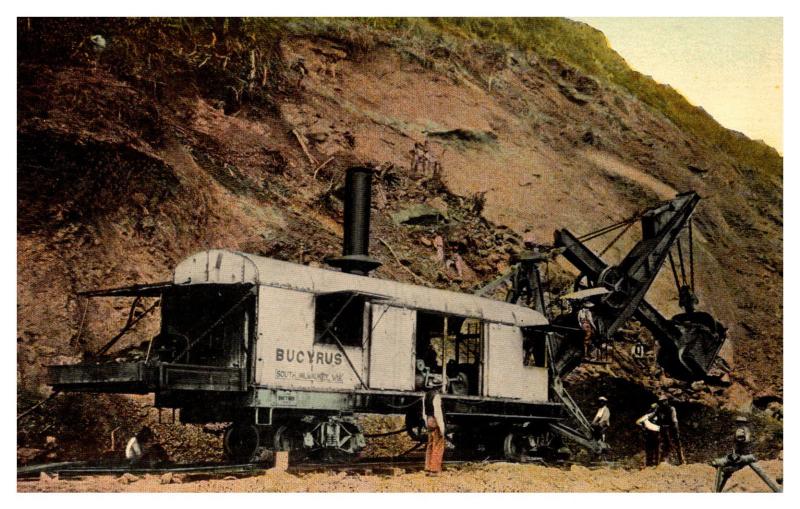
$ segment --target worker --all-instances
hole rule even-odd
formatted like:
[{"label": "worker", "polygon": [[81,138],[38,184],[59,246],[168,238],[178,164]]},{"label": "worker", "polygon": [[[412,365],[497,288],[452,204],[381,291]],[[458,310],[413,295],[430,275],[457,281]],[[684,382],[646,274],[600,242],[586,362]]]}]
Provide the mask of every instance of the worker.
[{"label": "worker", "polygon": [[442,470],[442,465],[445,446],[445,440],[444,436],[445,430],[444,417],[442,409],[440,392],[432,390],[426,393],[423,402],[423,415],[425,419],[427,431],[427,442],[425,460],[425,470],[428,475],[438,475]]},{"label": "worker", "polygon": [[670,402],[668,397],[663,394],[659,397],[656,413],[656,423],[659,427],[660,439],[660,462],[669,462],[670,453],[674,453],[677,458],[676,463],[681,466],[685,461],[680,436],[679,424],[676,409]]},{"label": "worker", "polygon": [[125,457],[132,465],[144,465],[151,466],[167,462],[169,461],[169,456],[165,449],[155,439],[155,435],[148,426],[144,426],[137,434],[128,441],[125,451]]},{"label": "worker", "polygon": [[141,462],[146,452],[149,445],[153,438],[153,434],[151,430],[148,426],[145,426],[138,432],[128,442],[125,449],[125,458],[132,464],[137,464]]},{"label": "worker", "polygon": [[429,340],[423,356],[422,358],[425,363],[426,367],[428,367],[432,373],[437,373],[441,372],[441,368],[438,361],[439,356],[432,344]]},{"label": "worker", "polygon": [[610,424],[610,411],[608,407],[608,399],[604,396],[598,397],[598,402],[600,406],[591,424],[593,435],[596,440],[606,441],[606,432]]},{"label": "worker", "polygon": [[578,312],[577,317],[578,323],[584,334],[583,342],[584,350],[584,357],[588,358],[591,345],[596,332],[596,326],[591,309],[593,307],[593,303],[588,300],[584,300],[581,307]]},{"label": "worker", "polygon": [[741,415],[736,417],[735,421],[737,427],[734,436],[735,440],[734,445],[734,453],[740,456],[750,454],[752,435],[749,426],[747,425],[748,421],[747,417]]},{"label": "worker", "polygon": [[422,146],[419,142],[415,142],[412,150],[410,151],[412,158],[411,168],[412,172],[417,173],[422,165],[423,163],[423,153]]},{"label": "worker", "polygon": [[656,415],[658,407],[658,403],[653,403],[650,408],[650,411],[638,419],[635,423],[641,427],[643,431],[645,451],[645,466],[657,466],[658,462],[659,448],[660,428],[656,422]]},{"label": "worker", "polygon": [[734,435],[734,450],[725,456],[714,459],[710,464],[716,468],[716,474],[714,492],[722,492],[726,483],[734,473],[748,466],[764,481],[773,492],[782,492],[782,479],[773,480],[757,463],[757,458],[750,452],[751,432],[747,425],[748,419],[744,416],[736,416],[736,429]]}]

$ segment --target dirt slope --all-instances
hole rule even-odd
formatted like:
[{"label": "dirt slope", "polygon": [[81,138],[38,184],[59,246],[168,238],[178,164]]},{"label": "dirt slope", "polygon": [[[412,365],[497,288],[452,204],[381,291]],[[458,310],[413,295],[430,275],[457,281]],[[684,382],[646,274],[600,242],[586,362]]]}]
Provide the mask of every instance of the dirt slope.
[{"label": "dirt slope", "polygon": [[[534,52],[491,43],[372,29],[312,32],[287,28],[278,36],[234,25],[138,20],[20,20],[18,84],[18,380],[20,410],[48,392],[42,381],[43,365],[78,360],[84,353],[96,350],[125,322],[127,303],[95,300],[89,306],[75,295],[78,290],[166,280],[178,260],[197,250],[222,247],[312,264],[338,252],[341,233],[341,182],[344,169],[355,162],[378,166],[371,252],[385,263],[375,276],[469,291],[505,271],[526,230],[541,244],[551,244],[553,230],[564,226],[579,234],[629,216],[677,192],[694,189],[704,197],[696,216],[698,287],[701,305],[730,327],[727,358],[733,363],[735,384],[714,397],[747,410],[752,397],[768,390],[774,399],[782,399],[782,177],[742,163],[707,140],[681,130],[662,113],[614,85]],[[20,429],[20,444],[41,444],[45,435],[68,432],[59,418],[41,416]],[[447,219],[409,226],[396,224],[392,215],[422,201],[440,210]],[[679,311],[670,273],[662,273],[647,298],[668,316]],[[426,141],[441,166],[440,176],[411,169],[413,143]],[[461,275],[436,260],[435,236],[443,236],[449,258],[459,253],[465,262]],[[111,351],[115,353],[148,339],[157,324],[150,319]],[[636,236],[630,233],[604,256],[612,264],[634,244]],[[91,50],[86,37],[99,31],[110,41],[106,51]],[[104,447],[112,423],[98,424],[97,447]],[[563,278],[568,265],[551,269]],[[602,238],[591,245],[598,251],[604,247]]]}]

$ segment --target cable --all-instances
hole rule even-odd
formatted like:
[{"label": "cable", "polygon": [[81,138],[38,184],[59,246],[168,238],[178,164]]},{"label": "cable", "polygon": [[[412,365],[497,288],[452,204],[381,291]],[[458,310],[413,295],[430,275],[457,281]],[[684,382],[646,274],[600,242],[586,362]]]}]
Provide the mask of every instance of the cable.
[{"label": "cable", "polygon": [[424,442],[420,442],[415,445],[404,452],[400,454],[393,457],[393,459],[397,459],[401,458],[406,455],[421,447],[426,443]]},{"label": "cable", "polygon": [[668,257],[671,267],[675,282],[677,291],[680,291],[680,283],[678,279],[678,276],[672,253],[670,250],[668,253]]},{"label": "cable", "polygon": [[676,242],[680,264],[681,271],[682,281],[683,286],[686,286],[687,280],[685,269],[684,258],[682,250],[682,243],[680,237],[678,237]]},{"label": "cable", "polygon": [[615,223],[577,237],[577,239],[583,242],[587,241],[610,232],[616,229],[638,221],[643,215],[643,213],[638,213],[617,223]]},{"label": "cable", "polygon": [[598,256],[602,257],[628,230],[633,226],[634,222],[631,222],[616,236],[612,240],[599,254]]},{"label": "cable", "polygon": [[583,235],[576,238],[581,241],[585,242],[606,234],[611,232],[628,224],[630,221],[623,221],[625,222],[616,223]]}]

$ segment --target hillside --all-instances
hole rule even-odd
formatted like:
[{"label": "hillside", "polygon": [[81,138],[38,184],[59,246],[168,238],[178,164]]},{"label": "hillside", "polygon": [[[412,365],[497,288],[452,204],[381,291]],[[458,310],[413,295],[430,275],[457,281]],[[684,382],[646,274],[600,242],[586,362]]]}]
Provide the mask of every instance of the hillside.
[{"label": "hillside", "polygon": [[[42,382],[43,365],[78,359],[85,352],[97,350],[126,321],[126,303],[78,300],[77,290],[168,280],[172,266],[192,252],[208,248],[228,248],[311,264],[337,253],[342,232],[340,191],[344,168],[355,162],[378,166],[371,252],[384,263],[374,276],[468,291],[504,272],[526,235],[548,245],[556,227],[583,233],[627,217],[675,193],[693,188],[703,197],[695,221],[699,303],[730,328],[726,357],[733,367],[733,384],[705,403],[739,410],[757,395],[782,400],[782,159],[774,150],[724,128],[673,90],[629,69],[596,29],[566,20],[410,20],[34,19],[18,20],[18,395],[20,411],[48,393]],[[73,437],[78,426],[112,427],[105,417],[91,416],[92,402],[78,397],[54,404],[54,416],[35,416],[20,431],[19,444],[38,443],[50,432]],[[647,297],[668,316],[679,311],[671,274],[663,272]],[[411,150],[425,140],[442,169],[438,175],[412,169]],[[422,202],[439,211],[434,217],[411,225],[398,222],[396,214]],[[442,236],[448,256],[461,255],[464,265],[460,275],[436,259],[435,237]],[[118,351],[147,339],[156,324],[147,322],[111,351]],[[637,240],[631,233],[603,256],[612,263]],[[101,403],[135,415],[128,398],[108,398]],[[563,286],[570,269],[564,261],[551,266]],[[102,51],[88,40],[100,33],[108,43]],[[56,417],[72,409],[66,425]],[[591,245],[601,251],[605,238]]]}]

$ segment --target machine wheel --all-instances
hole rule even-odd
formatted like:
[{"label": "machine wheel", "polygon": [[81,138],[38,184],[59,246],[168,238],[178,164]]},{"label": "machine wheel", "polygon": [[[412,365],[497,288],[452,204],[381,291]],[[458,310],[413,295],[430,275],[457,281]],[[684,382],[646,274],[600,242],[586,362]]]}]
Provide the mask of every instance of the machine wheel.
[{"label": "machine wheel", "polygon": [[514,432],[508,433],[503,441],[503,454],[506,459],[510,461],[520,461],[527,452],[527,447],[525,443],[525,438],[519,434]]},{"label": "machine wheel", "polygon": [[290,463],[302,461],[307,455],[304,449],[304,445],[302,427],[299,423],[290,423],[279,426],[274,434],[273,443],[275,451],[289,451],[289,457]]},{"label": "machine wheel", "polygon": [[533,436],[528,439],[530,446],[530,454],[542,457],[546,460],[552,460],[557,458],[558,451],[563,445],[561,438],[551,431],[547,430]]},{"label": "machine wheel", "polygon": [[256,454],[260,445],[260,433],[258,428],[255,424],[245,423],[233,423],[225,432],[223,440],[223,446],[225,455],[229,460],[234,461],[248,462],[252,461]]}]

